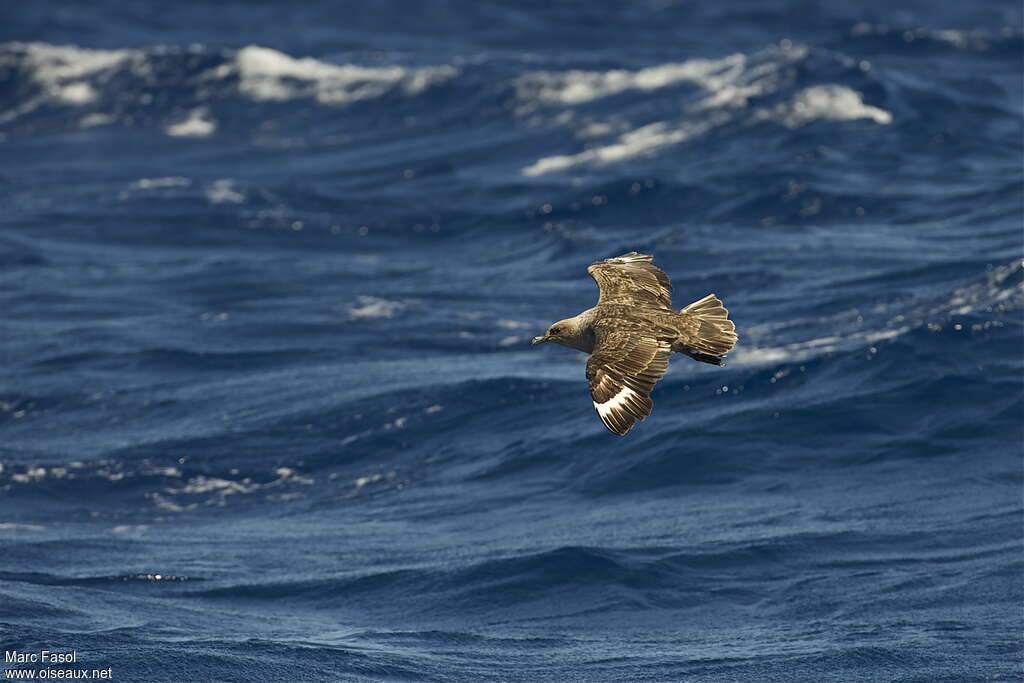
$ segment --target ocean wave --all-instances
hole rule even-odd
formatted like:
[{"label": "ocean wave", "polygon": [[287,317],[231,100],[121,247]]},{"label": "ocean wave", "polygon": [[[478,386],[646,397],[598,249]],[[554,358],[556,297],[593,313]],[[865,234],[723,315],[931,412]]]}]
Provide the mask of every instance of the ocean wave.
[{"label": "ocean wave", "polygon": [[[590,142],[584,150],[575,154],[546,156],[521,169],[523,175],[533,177],[585,165],[600,166],[654,154],[667,147],[698,139],[725,125],[750,126],[766,120],[793,129],[818,121],[847,121],[866,119],[883,126],[892,122],[894,114],[880,107],[864,103],[863,94],[845,85],[834,83],[815,85],[795,90],[801,71],[813,62],[811,49],[786,42],[780,47],[770,48],[752,55],[738,54],[717,60],[699,60],[661,65],[635,71],[540,73],[523,76],[516,82],[518,97],[528,103],[519,115],[530,115],[538,104],[576,106],[629,91],[638,91],[638,100],[671,97],[672,109],[678,96],[663,95],[658,92],[684,84],[698,87],[698,94],[686,98],[685,117],[677,121],[657,121],[631,128],[621,120],[622,113],[607,122],[586,115],[578,125],[572,115],[566,120],[579,128],[577,138],[592,140],[617,135],[609,141]],[[771,104],[758,104],[788,94],[787,99]]]},{"label": "ocean wave", "polygon": [[[312,499],[340,500],[397,492],[432,476],[422,454],[432,449],[466,481],[483,482],[513,476],[526,480],[546,470],[548,449],[572,449],[574,443],[602,452],[610,446],[586,396],[582,359],[502,349],[527,343],[528,335],[507,335],[507,331],[529,328],[529,322],[498,318],[481,323],[494,337],[495,352],[510,354],[498,365],[468,355],[434,359],[425,367],[414,361],[389,361],[375,382],[353,388],[344,378],[354,370],[346,363],[268,372],[289,354],[237,355],[162,353],[152,358],[164,371],[177,373],[184,364],[225,372],[227,362],[247,372],[184,391],[162,402],[160,423],[150,423],[142,440],[133,432],[130,417],[150,409],[127,397],[65,397],[58,412],[53,397],[7,396],[0,406],[9,423],[10,444],[25,443],[34,426],[62,412],[69,415],[101,401],[129,419],[94,444],[78,440],[78,449],[88,460],[60,460],[51,454],[68,443],[62,437],[30,440],[43,449],[0,466],[0,489],[17,498],[45,488],[82,501],[107,499],[113,507],[144,504],[151,511],[182,513],[230,505],[274,505]],[[648,456],[628,463],[571,458],[565,461],[580,492],[609,496],[626,489],[682,482],[722,483],[751,472],[750,466],[731,458],[713,462],[701,458],[682,465],[673,454],[679,439],[694,439],[694,426],[741,414],[746,424],[765,422],[781,430],[776,403],[763,403],[773,392],[805,385],[812,375],[844,372],[857,385],[894,367],[935,362],[951,344],[968,349],[974,340],[1006,341],[1018,331],[1012,317],[1024,307],[1024,265],[1016,259],[948,290],[923,285],[918,293],[836,313],[740,327],[741,341],[725,371],[715,374],[679,358],[655,392],[655,412],[633,439],[641,443],[652,440]],[[300,461],[282,457],[255,467],[244,450],[229,444],[270,429],[294,445],[308,442],[312,448]],[[366,315],[353,315],[353,325],[393,324],[384,313],[400,313],[370,299]],[[880,379],[876,391],[898,397],[903,389]],[[922,379],[932,391],[944,391],[945,375]],[[199,408],[213,412],[209,420],[187,419],[188,412]],[[210,443],[222,443],[217,456],[198,456]],[[79,365],[81,358],[50,359],[61,367]],[[113,432],[133,445],[110,449]],[[241,398],[247,404],[243,412],[225,406]],[[691,416],[685,425],[671,417],[681,410]],[[368,466],[366,459],[385,455],[384,465]],[[906,401],[918,401],[922,395],[915,386]],[[554,404],[565,408],[559,416],[549,413]],[[422,346],[414,339],[407,348],[413,353]],[[841,390],[834,400],[848,399]]]},{"label": "ocean wave", "polygon": [[407,95],[415,95],[434,85],[450,80],[459,73],[453,66],[422,67],[413,69],[398,66],[370,67],[351,64],[334,64],[311,58],[297,59],[273,49],[256,46],[248,46],[239,50],[230,61],[216,68],[206,77],[216,80],[225,80],[237,77],[240,94],[257,101],[283,101],[302,98],[312,98],[323,105],[343,105],[361,100],[378,98],[396,89]]},{"label": "ocean wave", "polygon": [[685,84],[698,86],[704,93],[692,107],[699,109],[724,106],[743,107],[750,97],[761,96],[779,88],[778,80],[786,75],[782,69],[787,66],[805,60],[809,53],[808,47],[787,45],[782,48],[772,48],[753,55],[739,53],[718,59],[695,59],[683,62],[668,63],[631,71],[619,69],[600,71],[533,72],[520,77],[514,83],[518,98],[526,103],[577,105],[630,91],[646,93]]},{"label": "ocean wave", "polygon": [[[709,552],[675,557],[661,549],[614,549],[567,546],[493,559],[485,559],[441,572],[431,568],[398,570],[279,583],[254,583],[186,590],[189,596],[226,600],[282,600],[316,601],[327,607],[377,602],[384,595],[403,595],[406,609],[431,610],[437,615],[454,611],[473,613],[489,609],[524,609],[529,605],[535,610],[552,597],[559,595],[568,600],[566,589],[572,586],[572,599],[593,615],[630,602],[638,604],[651,600],[667,607],[680,598],[692,606],[700,603],[698,596],[687,594],[674,599],[658,593],[673,593],[680,574],[689,571],[695,574],[736,565],[736,559],[764,553],[757,548],[713,549]],[[606,598],[593,603],[594,590],[606,591]],[[711,594],[703,600],[715,603],[721,596]],[[573,608],[563,602],[558,609],[573,612]]]},{"label": "ocean wave", "polygon": [[81,48],[73,46],[38,43],[11,43],[0,45],[0,68],[9,71],[25,70],[28,79],[41,91],[36,96],[25,98],[21,104],[0,115],[0,124],[8,122],[37,108],[46,101],[71,106],[80,106],[92,103],[99,97],[90,80],[140,57],[142,51],[125,49],[109,50]]},{"label": "ocean wave", "polygon": [[[0,69],[12,75],[18,99],[0,112],[0,125],[13,123],[47,105],[90,110],[86,115],[75,115],[74,126],[84,129],[151,120],[158,121],[169,137],[205,138],[218,131],[217,111],[232,93],[249,101],[275,103],[308,99],[325,106],[338,107],[387,96],[393,92],[410,98],[456,77],[459,69],[447,65],[418,67],[336,64],[311,58],[296,58],[270,48],[251,45],[232,52],[222,52],[201,46],[106,50],[38,42],[26,43],[13,42],[0,45]],[[170,89],[178,94],[174,108],[164,109],[165,93]],[[192,104],[183,110],[181,103]]]},{"label": "ocean wave", "polygon": [[[908,301],[904,297],[888,303],[878,303],[869,310],[851,309],[828,317],[809,319],[799,319],[746,330],[746,340],[741,342],[732,356],[734,363],[742,365],[758,365],[795,362],[839,352],[865,348],[872,354],[877,343],[896,339],[918,329],[940,332],[947,327],[978,333],[1007,326],[1007,316],[1024,307],[1024,262],[1016,260],[1007,264],[993,267],[973,282],[956,287],[951,291],[937,292],[930,286],[921,294]],[[830,334],[778,345],[765,344],[766,335],[782,339],[809,329],[828,330]],[[892,278],[881,276],[886,282]]]}]

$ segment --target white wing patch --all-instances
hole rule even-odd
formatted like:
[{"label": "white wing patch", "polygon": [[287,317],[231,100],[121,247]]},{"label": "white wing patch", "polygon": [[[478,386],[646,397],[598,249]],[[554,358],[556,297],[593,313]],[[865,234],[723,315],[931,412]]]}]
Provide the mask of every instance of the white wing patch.
[{"label": "white wing patch", "polygon": [[624,386],[619,392],[603,403],[593,402],[595,408],[599,416],[608,428],[617,433],[622,434],[629,431],[636,417],[642,420],[650,409],[650,399],[628,387]]}]

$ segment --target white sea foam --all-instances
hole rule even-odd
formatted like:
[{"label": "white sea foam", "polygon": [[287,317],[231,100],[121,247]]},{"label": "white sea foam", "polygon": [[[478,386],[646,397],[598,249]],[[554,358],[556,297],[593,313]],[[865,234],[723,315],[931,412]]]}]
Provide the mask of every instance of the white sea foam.
[{"label": "white sea foam", "polygon": [[[665,148],[702,137],[717,127],[733,122],[755,122],[768,120],[790,127],[797,127],[815,120],[839,121],[866,118],[883,125],[892,122],[891,112],[865,103],[860,94],[846,87],[835,85],[814,86],[799,91],[789,100],[773,107],[750,111],[750,99],[775,94],[791,86],[795,77],[791,65],[807,58],[808,49],[790,44],[749,55],[737,54],[714,60],[699,59],[660,65],[640,70],[543,72],[522,76],[516,83],[517,96],[524,102],[520,113],[530,112],[540,104],[573,106],[628,91],[647,93],[685,83],[697,86],[700,90],[684,111],[681,120],[649,123],[624,132],[609,140],[595,141],[581,152],[543,157],[521,169],[524,176],[538,176],[583,165],[601,166],[643,156],[653,155]],[[582,139],[596,139],[623,129],[623,122],[605,123],[587,118],[575,136]]]},{"label": "white sea foam", "polygon": [[267,499],[276,502],[290,501],[303,495],[297,492],[279,491],[281,487],[297,485],[311,486],[316,482],[312,477],[301,475],[293,468],[280,467],[273,470],[277,478],[266,483],[259,483],[247,477],[237,480],[201,475],[190,477],[182,486],[163,489],[163,492],[152,492],[147,495],[157,508],[175,512],[181,512],[195,509],[200,506],[220,506],[225,504],[228,497],[234,495],[244,495],[262,492],[267,494]]},{"label": "white sea foam", "polygon": [[96,99],[96,93],[90,84],[83,82],[74,82],[61,87],[57,92],[58,98],[67,104],[76,105],[82,105],[90,103]]},{"label": "white sea foam", "polygon": [[156,191],[190,187],[192,184],[192,180],[188,178],[179,176],[168,176],[166,177],[142,178],[131,183],[126,190],[119,193],[119,198],[123,201],[128,200],[136,193]]},{"label": "white sea foam", "polygon": [[12,480],[19,483],[28,483],[40,481],[47,476],[47,471],[45,467],[29,467],[23,472],[11,475]]},{"label": "white sea foam", "polygon": [[730,356],[730,365],[762,365],[797,362],[845,350],[867,346],[873,343],[899,337],[914,328],[907,326],[875,330],[858,331],[844,336],[831,335],[777,346],[747,348],[741,344]]},{"label": "white sea foam", "polygon": [[863,101],[861,93],[841,85],[820,85],[803,89],[795,94],[791,100],[779,104],[774,107],[756,111],[753,116],[754,120],[771,120],[790,128],[796,128],[818,120],[840,121],[862,119],[870,119],[881,125],[886,125],[892,122],[892,114],[887,110],[867,104]]},{"label": "white sea foam", "polygon": [[81,105],[93,101],[96,96],[94,89],[85,79],[102,71],[111,69],[138,54],[137,50],[106,50],[81,48],[76,46],[63,46],[44,43],[29,43],[19,45],[25,50],[25,63],[31,68],[33,80],[40,84],[52,99],[72,105]]},{"label": "white sea foam", "polygon": [[[995,267],[981,280],[955,289],[947,296],[928,303],[920,304],[909,310],[891,311],[887,305],[874,309],[872,314],[883,316],[883,320],[871,327],[782,344],[761,346],[757,343],[772,333],[768,330],[750,329],[730,357],[730,365],[762,365],[797,362],[833,353],[866,348],[871,356],[877,351],[872,345],[879,342],[892,340],[923,327],[936,332],[949,325],[956,331],[962,328],[956,317],[986,311],[1004,313],[1024,307],[1024,282],[1014,281],[1024,269],[1024,262],[1015,261],[1006,265]],[[814,321],[811,327],[818,329],[835,329],[848,325],[850,311],[840,315]],[[974,329],[979,330],[1002,325],[1000,320],[972,323]],[[795,321],[796,327],[805,327],[809,321]]]},{"label": "white sea foam", "polygon": [[[736,54],[716,60],[699,59],[661,65],[635,71],[616,70],[605,72],[569,71],[561,74],[546,72],[524,76],[517,83],[517,94],[528,101],[573,105],[628,91],[650,92],[684,83],[690,83],[700,88],[697,98],[687,107],[685,118],[677,122],[661,121],[647,124],[620,134],[617,138],[603,144],[595,144],[576,154],[546,156],[520,170],[524,176],[537,176],[582,165],[604,165],[655,153],[664,148],[700,137],[717,127],[735,119],[746,106],[749,98],[775,92],[784,80],[783,67],[807,56],[806,48],[769,49],[751,56]],[[592,132],[602,130],[599,122],[587,121],[584,137],[593,137]],[[621,130],[621,121],[608,129]]]},{"label": "white sea foam", "polygon": [[363,476],[358,478],[353,481],[353,485],[356,492],[368,485],[383,482],[394,482],[397,477],[397,471],[390,471],[386,473],[375,473],[371,475]]},{"label": "white sea foam", "polygon": [[177,467],[171,466],[166,467],[155,467],[146,474],[167,477],[182,477],[182,472]]},{"label": "white sea foam", "polygon": [[322,104],[337,105],[378,97],[396,89],[412,96],[435,84],[449,80],[457,74],[457,69],[449,66],[433,66],[418,68],[408,68],[399,66],[369,67],[350,64],[335,64],[308,57],[298,59],[273,49],[259,46],[248,46],[239,50],[231,61],[214,70],[213,77],[224,78],[237,73],[240,93],[254,100],[265,101],[284,101],[300,98],[313,98]]},{"label": "white sea foam", "polygon": [[408,307],[409,303],[402,301],[396,301],[370,296],[358,296],[356,305],[350,305],[348,311],[350,319],[391,318],[397,313]]},{"label": "white sea foam", "polygon": [[776,90],[775,78],[779,73],[781,67],[807,57],[807,48],[799,47],[775,48],[757,53],[752,56],[740,53],[717,59],[697,59],[658,65],[638,70],[539,72],[520,77],[515,83],[517,95],[521,100],[574,105],[629,91],[650,92],[682,84],[695,84],[707,94],[696,105],[697,109],[713,106],[743,107],[749,97]]},{"label": "white sea foam", "polygon": [[79,127],[85,129],[112,124],[116,122],[116,118],[112,115],[96,112],[83,116],[79,122]]},{"label": "white sea foam", "polygon": [[408,416],[400,416],[394,420],[383,425],[384,429],[400,429],[404,428],[408,420]]},{"label": "white sea foam", "polygon": [[135,191],[141,191],[179,187],[189,187],[192,182],[189,178],[178,176],[169,176],[165,177],[144,178],[134,181],[128,188]]},{"label": "white sea foam", "polygon": [[0,124],[6,123],[30,112],[47,103],[69,106],[82,106],[97,100],[97,93],[88,79],[102,72],[116,67],[140,53],[135,50],[104,50],[55,45],[38,42],[26,43],[8,43],[6,55],[0,57],[0,68],[18,65],[28,70],[29,76],[39,87],[40,94],[23,99],[15,108],[0,113]]},{"label": "white sea foam", "polygon": [[280,484],[285,483],[294,484],[311,485],[315,482],[312,477],[301,475],[293,468],[285,467],[277,467],[274,471],[279,478],[276,482],[272,482],[272,484]]},{"label": "white sea foam", "polygon": [[[290,500],[305,495],[294,491],[295,486],[314,486],[315,479],[290,467],[279,467],[273,470],[275,479],[262,483],[250,477],[233,478],[201,475],[186,477],[177,466],[145,467],[139,470],[124,470],[111,461],[99,461],[88,464],[74,461],[63,465],[45,466],[29,466],[10,475],[9,480],[18,485],[30,485],[58,479],[79,480],[93,477],[111,482],[148,477],[159,477],[163,479],[156,485],[162,488],[145,494],[157,508],[175,512],[192,510],[202,506],[223,505],[229,496],[262,493],[272,502]],[[110,531],[117,533],[145,530],[147,526],[114,526]],[[238,475],[238,470],[231,470],[228,475]],[[0,522],[0,532],[5,526]]]},{"label": "white sea foam", "polygon": [[5,531],[43,531],[47,528],[41,525],[16,523],[0,523],[0,532]]},{"label": "white sea foam", "polygon": [[190,111],[187,117],[183,120],[165,127],[166,134],[173,137],[189,137],[198,138],[210,136],[216,129],[217,125],[206,107],[200,107]]},{"label": "white sea foam", "polygon": [[239,204],[245,201],[245,194],[235,188],[235,180],[228,178],[216,180],[207,187],[206,192],[207,199],[212,204]]},{"label": "white sea foam", "polygon": [[595,146],[573,155],[558,155],[542,158],[521,170],[522,174],[528,176],[536,176],[569,168],[583,164],[592,164],[603,165],[653,153],[662,148],[699,136],[714,125],[708,122],[695,123],[671,129],[666,122],[657,122],[623,134],[615,141],[608,145]]},{"label": "white sea foam", "polygon": [[[414,95],[456,76],[459,72],[454,66],[440,65],[417,68],[400,66],[365,66],[350,64],[336,64],[311,58],[296,58],[270,48],[249,45],[228,56],[226,62],[203,73],[197,94],[203,100],[212,81],[236,82],[241,96],[260,101],[284,101],[308,97],[327,105],[342,105],[395,92]],[[35,42],[5,44],[0,59],[0,70],[19,69],[38,86],[38,92],[23,98],[13,108],[0,112],[0,124],[7,123],[48,104],[76,107],[102,102],[102,91],[111,81],[110,74],[116,70],[125,71],[136,81],[152,87],[154,57],[168,52],[160,48],[103,50]],[[178,121],[165,126],[165,132],[170,136],[199,138],[211,135],[218,126],[207,107],[195,107]],[[78,124],[83,128],[109,124],[116,120],[108,110],[85,115]],[[140,93],[141,104],[148,104],[153,98],[147,93]]]},{"label": "white sea foam", "polygon": [[747,60],[746,54],[735,54],[719,59],[698,59],[658,65],[634,71],[618,69],[607,71],[594,71],[572,70],[564,72],[537,72],[520,77],[515,84],[518,97],[524,100],[538,100],[543,102],[575,105],[630,91],[648,92],[685,83],[696,84],[710,91],[717,91],[726,84],[737,80],[742,72]]}]

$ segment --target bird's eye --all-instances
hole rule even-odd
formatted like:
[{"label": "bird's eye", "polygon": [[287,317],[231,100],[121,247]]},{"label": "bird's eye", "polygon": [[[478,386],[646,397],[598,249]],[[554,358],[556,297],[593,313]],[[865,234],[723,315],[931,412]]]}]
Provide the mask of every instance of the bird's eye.
[{"label": "bird's eye", "polygon": [[561,328],[557,326],[551,328],[551,334],[556,335],[560,334],[561,330]]}]

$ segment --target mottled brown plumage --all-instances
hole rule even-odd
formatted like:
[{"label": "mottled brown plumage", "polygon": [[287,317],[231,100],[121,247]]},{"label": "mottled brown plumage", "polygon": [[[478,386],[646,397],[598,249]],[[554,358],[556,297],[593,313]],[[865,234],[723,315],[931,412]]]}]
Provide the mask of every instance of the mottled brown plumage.
[{"label": "mottled brown plumage", "polygon": [[667,275],[652,264],[653,256],[631,252],[622,256],[593,263],[587,270],[600,287],[598,305],[571,318],[553,323],[546,333],[533,339],[533,344],[550,341],[591,354],[588,360],[586,373],[595,408],[606,427],[616,434],[625,435],[638,419],[643,420],[652,411],[651,390],[668,369],[668,358],[674,352],[682,352],[697,360],[716,365],[724,365],[723,357],[736,343],[735,325],[728,319],[728,312],[713,293],[676,312],[671,305],[671,284]]}]

